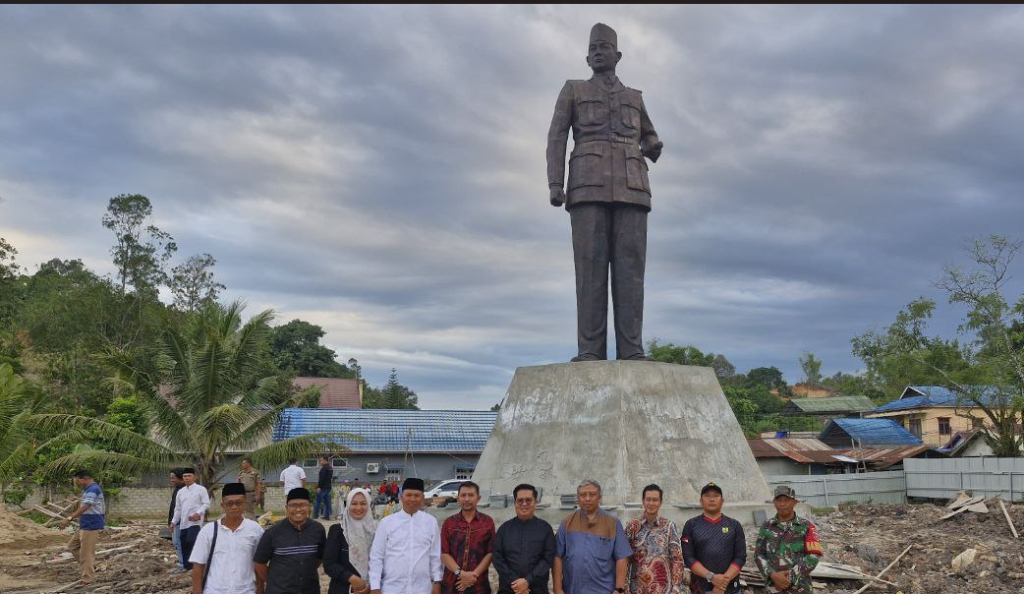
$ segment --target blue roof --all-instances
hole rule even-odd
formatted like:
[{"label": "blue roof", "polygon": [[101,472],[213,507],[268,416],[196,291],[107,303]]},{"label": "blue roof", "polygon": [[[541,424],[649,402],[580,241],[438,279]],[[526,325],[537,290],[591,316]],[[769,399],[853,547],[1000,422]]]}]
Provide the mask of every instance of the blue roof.
[{"label": "blue roof", "polygon": [[[907,386],[900,398],[875,408],[871,413],[880,413],[921,408],[946,407],[957,407],[957,395],[945,387],[937,386]],[[982,392],[995,392],[992,387],[981,387]]]},{"label": "blue roof", "polygon": [[273,442],[315,433],[340,432],[361,436],[361,440],[349,439],[343,440],[352,452],[404,452],[408,448],[412,452],[482,452],[495,423],[498,412],[490,411],[429,410],[387,410],[367,409],[355,410],[286,408],[273,432]]},{"label": "blue roof", "polygon": [[915,445],[922,444],[922,441],[893,420],[889,419],[832,419],[818,437],[823,441],[831,434],[841,431],[858,441],[862,445]]}]

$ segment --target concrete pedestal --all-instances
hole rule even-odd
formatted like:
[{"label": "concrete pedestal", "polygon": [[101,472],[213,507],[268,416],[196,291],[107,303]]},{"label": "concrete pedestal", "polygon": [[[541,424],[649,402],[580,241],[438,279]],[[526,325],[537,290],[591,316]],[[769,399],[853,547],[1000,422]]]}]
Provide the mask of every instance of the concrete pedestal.
[{"label": "concrete pedestal", "polygon": [[[562,495],[574,496],[579,482],[590,477],[602,484],[602,505],[624,519],[639,516],[642,488],[656,482],[665,492],[662,514],[680,522],[699,513],[699,489],[710,480],[721,486],[726,500],[725,513],[749,524],[755,508],[773,511],[770,492],[712,369],[653,362],[625,361],[601,361],[518,368],[472,479],[480,485],[486,502],[493,495],[510,495],[515,484],[530,483],[543,490],[541,516],[556,521],[571,511],[573,502],[562,502]],[[506,508],[491,507],[487,512],[497,520],[514,515],[511,504]]]}]

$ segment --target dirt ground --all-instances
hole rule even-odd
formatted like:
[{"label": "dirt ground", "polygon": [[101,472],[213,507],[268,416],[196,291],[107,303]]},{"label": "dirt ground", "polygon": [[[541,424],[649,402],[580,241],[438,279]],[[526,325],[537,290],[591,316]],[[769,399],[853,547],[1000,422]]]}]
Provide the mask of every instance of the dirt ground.
[{"label": "dirt ground", "polygon": [[[877,585],[866,593],[911,594],[1024,594],[1024,539],[1014,540],[997,502],[989,501],[989,514],[965,513],[948,520],[938,520],[947,510],[936,505],[865,505],[846,508],[816,517],[827,560],[856,566],[873,575],[887,565],[908,545],[916,545],[884,578],[898,586]],[[97,552],[131,546],[98,558],[97,583],[87,588],[68,587],[78,576],[78,566],[63,550],[71,531],[50,530],[0,510],[0,594],[54,593],[58,592],[165,593],[184,594],[190,591],[187,575],[168,573],[177,564],[172,543],[159,537],[160,524],[137,522],[104,531],[99,540]],[[863,585],[859,582],[818,580],[824,586],[814,591],[832,594],[850,594]],[[978,552],[972,565],[958,574],[951,567],[952,559],[971,547]],[[1024,505],[1014,505],[1009,512],[1019,531],[1024,535]],[[757,532],[752,528],[747,531],[749,548],[753,548]],[[762,594],[762,589],[749,588],[746,594]],[[324,576],[322,592],[326,592],[328,580]],[[749,556],[748,568],[753,568],[753,555]]]},{"label": "dirt ground", "polygon": [[[865,572],[875,575],[911,544],[915,547],[882,578],[895,583],[899,586],[872,587],[867,592],[900,592],[907,594],[1024,594],[1024,539],[1015,540],[996,500],[989,500],[989,514],[964,513],[947,520],[938,519],[948,511],[943,507],[932,505],[859,505],[815,518],[828,560],[860,567]],[[952,559],[972,547],[978,552],[973,564],[957,575],[951,567]],[[834,594],[851,593],[860,587],[861,583],[825,582],[828,588],[815,590]],[[1024,505],[1007,506],[1018,533],[1024,535]]]}]

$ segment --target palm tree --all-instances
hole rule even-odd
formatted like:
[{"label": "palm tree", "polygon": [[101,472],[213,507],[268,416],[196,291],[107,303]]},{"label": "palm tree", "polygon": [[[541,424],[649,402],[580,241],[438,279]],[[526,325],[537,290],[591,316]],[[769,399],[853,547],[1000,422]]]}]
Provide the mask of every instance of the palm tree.
[{"label": "palm tree", "polygon": [[[86,431],[97,437],[101,449],[74,452],[51,462],[50,470],[67,471],[83,467],[113,471],[131,475],[164,472],[173,465],[183,464],[196,467],[198,482],[208,486],[219,480],[228,452],[246,451],[265,440],[285,408],[311,405],[320,391],[316,387],[294,394],[287,376],[269,370],[259,355],[273,315],[269,309],[242,323],[243,304],[237,301],[226,307],[213,303],[198,314],[187,318],[180,326],[168,322],[154,357],[140,357],[137,353],[111,349],[102,358],[113,373],[111,385],[134,393],[142,405],[152,429],[146,436],[95,418],[65,414],[35,414],[35,423],[42,428],[65,431]],[[355,437],[339,433],[320,433],[297,437],[260,447],[251,452],[252,463],[259,468],[281,465],[289,458],[324,452],[346,452],[342,439]]]},{"label": "palm tree", "polygon": [[31,470],[39,443],[36,434],[29,425],[28,420],[42,409],[46,401],[44,395],[27,381],[15,373],[13,367],[6,362],[0,365],[0,487],[5,487],[16,479],[24,472]]}]

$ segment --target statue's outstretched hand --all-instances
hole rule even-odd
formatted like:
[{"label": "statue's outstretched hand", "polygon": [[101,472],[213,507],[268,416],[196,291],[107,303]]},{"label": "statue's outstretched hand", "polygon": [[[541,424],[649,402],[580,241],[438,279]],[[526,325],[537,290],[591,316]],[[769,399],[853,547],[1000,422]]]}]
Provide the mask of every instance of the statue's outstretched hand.
[{"label": "statue's outstretched hand", "polygon": [[563,206],[566,200],[565,193],[561,187],[550,187],[550,202],[552,206],[559,207]]},{"label": "statue's outstretched hand", "polygon": [[641,153],[653,163],[657,161],[660,156],[663,146],[663,142],[658,141],[651,145],[646,145],[641,147]]}]

